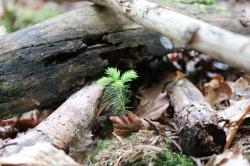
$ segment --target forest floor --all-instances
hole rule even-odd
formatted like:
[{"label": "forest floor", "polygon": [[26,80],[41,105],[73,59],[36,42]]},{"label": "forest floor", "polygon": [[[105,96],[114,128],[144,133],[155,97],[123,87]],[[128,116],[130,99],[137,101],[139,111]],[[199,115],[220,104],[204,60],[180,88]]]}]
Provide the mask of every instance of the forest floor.
[{"label": "forest floor", "polygon": [[[139,76],[135,81],[131,82],[128,96],[129,100],[129,113],[124,115],[120,115],[115,112],[105,110],[104,106],[100,104],[94,121],[92,125],[93,142],[85,156],[84,164],[89,165],[113,165],[117,166],[122,165],[154,165],[159,166],[163,165],[170,166],[181,165],[179,166],[204,165],[231,165],[235,163],[245,165],[250,165],[250,148],[249,143],[250,135],[250,123],[249,119],[250,105],[250,76],[238,69],[232,68],[228,65],[217,61],[206,55],[188,48],[182,48],[159,58],[155,58],[137,65],[135,70]],[[9,4],[6,10],[3,5],[0,8],[0,22],[5,29],[3,33],[9,33],[53,17],[67,11],[73,10],[81,7],[82,2],[65,2],[59,3],[40,0],[35,1],[19,0],[14,4]],[[189,131],[189,136],[179,134],[186,126],[182,128],[182,120],[176,118],[187,118],[191,125],[194,118],[202,121],[204,117],[198,117],[201,115],[175,115],[176,111],[184,104],[186,105],[182,109],[189,107],[204,107],[195,105],[202,100],[208,105],[209,109],[216,112],[222,118],[216,121],[207,121],[202,128],[203,131],[207,130],[207,122],[213,130],[206,131],[201,137],[206,137],[206,144],[191,137],[194,131]],[[0,140],[11,139],[23,134],[36,126],[50,115],[54,110],[49,109],[45,110],[33,110],[22,115],[8,119],[0,121]],[[236,1],[231,0],[229,1],[219,0],[218,5],[241,10],[247,6],[250,10],[250,2],[242,0]],[[192,150],[186,149],[179,141],[182,138],[184,143],[193,143],[189,141],[197,141],[200,146],[205,149],[201,149],[195,144],[191,145]],[[187,89],[181,89],[178,85],[184,83]],[[226,137],[225,141],[217,141],[218,137]],[[205,113],[206,118],[211,117],[210,113]],[[220,129],[224,130],[222,135]],[[190,139],[185,141],[184,137]],[[206,148],[210,150],[209,153]]]}]

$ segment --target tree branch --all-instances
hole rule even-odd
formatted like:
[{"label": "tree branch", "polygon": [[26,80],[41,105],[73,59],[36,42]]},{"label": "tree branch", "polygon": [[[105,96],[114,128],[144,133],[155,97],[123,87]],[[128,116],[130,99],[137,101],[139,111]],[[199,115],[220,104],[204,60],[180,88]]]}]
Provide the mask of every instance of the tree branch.
[{"label": "tree branch", "polygon": [[230,32],[212,25],[196,19],[178,13],[169,8],[161,6],[158,4],[151,2],[147,0],[92,0],[95,2],[102,5],[109,7],[131,19],[141,25],[159,32],[168,37],[197,50],[206,53],[210,55],[216,59],[235,67],[246,70],[246,71],[250,71],[250,39],[241,35]]}]

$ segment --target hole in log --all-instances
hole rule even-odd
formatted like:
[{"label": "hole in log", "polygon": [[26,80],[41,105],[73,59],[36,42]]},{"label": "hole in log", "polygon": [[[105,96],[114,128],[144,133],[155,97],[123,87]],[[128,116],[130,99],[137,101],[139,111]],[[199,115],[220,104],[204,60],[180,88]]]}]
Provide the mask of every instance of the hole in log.
[{"label": "hole in log", "polygon": [[58,64],[61,64],[69,60],[70,59],[74,58],[81,54],[85,48],[83,49],[81,49],[76,52],[68,52],[56,54],[52,56],[47,57],[42,60],[44,64],[45,67],[49,67],[54,66]]},{"label": "hole in log", "polygon": [[197,124],[190,126],[185,126],[180,132],[180,144],[184,153],[187,154],[197,157],[213,155],[211,154],[215,153],[220,153],[223,149],[224,146],[226,142],[226,135],[223,129],[217,128],[219,127],[214,124],[210,124],[203,126],[198,123]]}]

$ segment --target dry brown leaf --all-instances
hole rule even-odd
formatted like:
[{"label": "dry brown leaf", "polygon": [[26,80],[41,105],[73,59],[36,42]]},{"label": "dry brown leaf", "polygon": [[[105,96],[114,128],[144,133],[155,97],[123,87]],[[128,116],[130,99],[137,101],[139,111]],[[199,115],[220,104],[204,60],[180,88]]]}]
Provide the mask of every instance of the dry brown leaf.
[{"label": "dry brown leaf", "polygon": [[250,76],[244,76],[242,77],[241,77],[235,81],[236,82],[230,84],[230,86],[233,92],[234,96],[233,100],[234,99],[238,99],[237,100],[244,98],[250,98]]},{"label": "dry brown leaf", "polygon": [[[151,97],[154,95],[150,95],[149,91],[146,92],[144,92],[143,96],[146,96],[142,98],[139,106],[136,112],[136,114],[140,117],[144,117],[152,120],[156,120],[160,118],[165,111],[166,111],[169,106],[169,101],[167,98],[167,92],[161,93],[160,92],[156,98]],[[152,92],[151,94],[153,94]]]},{"label": "dry brown leaf", "polygon": [[216,77],[208,83],[207,82],[203,88],[204,95],[206,100],[213,108],[218,110],[222,110],[230,106],[230,100],[232,93],[232,91],[229,85],[224,81],[223,77]]},{"label": "dry brown leaf", "polygon": [[179,71],[176,72],[176,73],[169,75],[168,82],[170,84],[174,84],[178,81],[184,78],[185,78],[185,74]]},{"label": "dry brown leaf", "polygon": [[152,120],[156,120],[160,118],[165,111],[166,111],[169,106],[169,101],[167,97],[167,92],[163,92],[166,84],[169,83],[173,83],[177,81],[185,76],[184,74],[178,71],[177,72],[169,75],[165,77],[158,83],[147,89],[141,90],[138,97],[140,99],[140,103],[135,113],[137,115],[140,117],[144,117]]},{"label": "dry brown leaf", "polygon": [[146,118],[141,118],[131,112],[128,113],[128,114],[121,116],[111,116],[110,119],[113,123],[114,133],[119,136],[124,136],[130,134],[130,133],[139,131],[141,129],[150,129],[155,130],[163,134],[165,130],[165,126],[160,124],[160,123],[153,121],[150,120]]},{"label": "dry brown leaf", "polygon": [[128,134],[132,132],[136,132],[140,130],[139,129],[143,128],[143,124],[140,118],[131,112],[128,113],[128,114],[121,116],[111,116],[110,119],[113,123],[114,133],[120,136],[123,136]]},{"label": "dry brown leaf", "polygon": [[[241,125],[246,117],[248,117],[250,110],[250,100],[241,100],[232,106],[224,110],[219,112],[218,115],[223,118],[223,127],[226,133],[227,137],[227,142],[224,148],[224,150],[229,148],[238,130],[238,129]],[[225,122],[227,123],[224,123]]]},{"label": "dry brown leaf", "polygon": [[232,151],[227,151],[209,160],[209,162],[205,165],[210,166],[250,166],[250,164],[248,160],[243,154],[242,150],[237,148]]},{"label": "dry brown leaf", "polygon": [[[158,83],[154,85],[150,88],[149,89],[141,90],[139,100],[140,98],[140,104],[137,109],[135,113],[130,112],[126,115],[120,116],[114,116],[110,117],[110,119],[113,123],[114,131],[115,134],[119,136],[123,136],[128,134],[132,132],[136,132],[141,129],[150,129],[155,130],[160,133],[163,134],[165,133],[165,126],[159,123],[160,122],[152,121],[159,119],[166,111],[169,106],[169,101],[167,97],[167,93],[163,91],[167,83],[174,83],[185,76],[184,74],[180,72],[176,72],[165,77]],[[175,126],[172,123],[171,126]]]},{"label": "dry brown leaf", "polygon": [[11,119],[1,120],[0,121],[0,137],[1,139],[14,138],[17,134],[19,132],[24,132],[31,128],[33,128],[46,118],[53,110],[34,110],[22,114],[22,115],[10,118]]}]

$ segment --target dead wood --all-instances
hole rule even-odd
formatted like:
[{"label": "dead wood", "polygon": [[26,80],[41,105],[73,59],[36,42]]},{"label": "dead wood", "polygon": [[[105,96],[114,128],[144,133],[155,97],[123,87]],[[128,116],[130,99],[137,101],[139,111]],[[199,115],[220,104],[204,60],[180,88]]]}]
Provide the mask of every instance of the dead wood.
[{"label": "dead wood", "polygon": [[80,135],[81,137],[81,145],[77,146],[82,150],[80,151],[85,151],[87,146],[91,143],[91,135],[88,127],[91,121],[95,115],[96,108],[98,104],[100,97],[102,93],[102,87],[95,83],[92,84],[83,88],[74,94],[53,113],[44,121],[37,126],[33,129],[29,131],[24,135],[20,135],[20,136],[14,139],[10,140],[6,140],[2,143],[2,147],[0,150],[0,156],[8,156],[18,152],[24,147],[31,146],[39,142],[48,142],[50,143],[59,149],[65,150],[69,150],[70,146],[74,144]]},{"label": "dead wood", "polygon": [[170,98],[171,103],[174,108],[174,118],[177,125],[179,129],[179,142],[182,149],[184,153],[194,156],[203,156],[221,152],[226,142],[226,135],[223,129],[217,125],[220,119],[216,112],[205,102],[205,99],[201,92],[190,82],[186,78],[178,80],[174,85],[171,86],[170,91],[171,91]]},{"label": "dead wood", "polygon": [[[90,2],[85,2],[85,8],[67,13],[31,27],[6,35],[0,37],[0,118],[5,118],[10,115],[22,113],[37,108],[41,109],[50,107],[56,108],[69,96],[81,87],[87,82],[96,78],[104,69],[108,63],[113,64],[114,63],[133,68],[134,65],[146,56],[159,56],[167,52],[160,42],[160,34],[154,32],[143,28],[135,24],[107,9],[95,6]],[[127,61],[119,61],[116,59],[121,59],[125,57]]]},{"label": "dead wood", "polygon": [[43,166],[47,165],[52,166],[79,166],[81,165],[77,163],[71,158],[62,151],[57,149],[50,144],[48,143],[38,143],[32,146],[23,148],[20,152],[17,153],[10,156],[4,157],[1,158],[0,163],[1,166],[21,166],[19,165],[26,166]]},{"label": "dead wood", "polygon": [[176,12],[170,8],[165,7],[147,0],[93,0],[97,3],[111,8],[129,18],[139,24],[159,32],[173,40],[177,41],[182,44],[212,56],[214,58],[230,65],[234,67],[248,71],[250,71],[249,62],[250,64],[250,38],[245,36],[234,33],[218,27],[197,19],[192,18],[188,16]]},{"label": "dead wood", "polygon": [[217,26],[230,31],[240,34],[248,36],[250,36],[250,25],[246,25],[241,23],[242,17],[243,19],[247,12],[243,10],[232,10],[234,9],[227,10],[219,9],[215,7],[209,6],[208,9],[200,10],[197,6],[193,4],[178,3],[170,3],[167,1],[155,0],[151,0],[152,2],[156,2],[172,10],[177,12],[206,22]]}]

